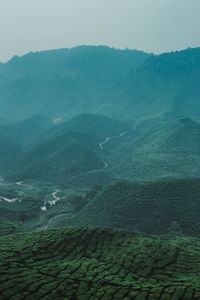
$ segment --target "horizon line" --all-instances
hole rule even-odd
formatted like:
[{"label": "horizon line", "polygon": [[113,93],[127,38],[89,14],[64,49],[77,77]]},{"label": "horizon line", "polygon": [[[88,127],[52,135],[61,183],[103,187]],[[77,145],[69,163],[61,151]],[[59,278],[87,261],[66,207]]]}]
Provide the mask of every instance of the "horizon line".
[{"label": "horizon line", "polygon": [[141,49],[132,48],[126,47],[121,48],[107,45],[99,44],[100,45],[90,44],[80,44],[82,45],[78,45],[71,47],[67,47],[55,48],[36,50],[31,50],[26,52],[22,54],[15,54],[10,58],[4,61],[0,61],[1,64],[5,64],[12,60],[12,59],[16,57],[21,58],[32,53],[34,54],[37,53],[48,52],[52,51],[67,50],[71,50],[80,47],[104,47],[121,51],[127,51],[125,50],[133,51],[142,52],[158,56],[163,54],[180,52],[185,51],[191,49],[196,49],[200,48],[200,46],[194,47],[190,47],[190,46],[186,48],[174,50],[168,50],[161,52],[146,51]]}]

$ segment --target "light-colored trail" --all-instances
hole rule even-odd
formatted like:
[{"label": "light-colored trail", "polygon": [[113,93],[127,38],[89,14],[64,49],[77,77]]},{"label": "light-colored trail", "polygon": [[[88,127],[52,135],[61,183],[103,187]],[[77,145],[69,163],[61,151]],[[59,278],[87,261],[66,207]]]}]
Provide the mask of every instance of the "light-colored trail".
[{"label": "light-colored trail", "polygon": [[19,200],[16,198],[10,199],[6,197],[1,196],[2,199],[9,203],[15,203],[15,202]]},{"label": "light-colored trail", "polygon": [[111,138],[112,137],[107,137],[104,141],[99,144],[100,149],[102,150],[103,149],[103,145],[107,143]]}]

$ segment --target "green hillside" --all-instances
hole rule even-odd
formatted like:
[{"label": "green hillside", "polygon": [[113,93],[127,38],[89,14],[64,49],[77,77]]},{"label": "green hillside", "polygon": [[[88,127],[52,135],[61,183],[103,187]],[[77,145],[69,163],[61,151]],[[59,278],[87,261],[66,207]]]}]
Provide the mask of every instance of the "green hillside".
[{"label": "green hillside", "polygon": [[27,231],[27,228],[26,228],[21,225],[17,225],[13,223],[9,222],[8,221],[4,219],[0,219],[0,233],[1,237],[4,236],[6,236],[10,234],[18,234],[18,233]]},{"label": "green hillside", "polygon": [[139,300],[162,299],[199,299],[200,295],[199,279],[200,265],[200,243],[198,239],[182,237],[161,237],[139,235],[135,233],[97,228],[82,228],[60,229],[5,236],[0,238],[0,291],[2,299],[20,299],[24,298],[31,299],[34,294],[34,299],[134,299]]},{"label": "green hillside", "polygon": [[31,149],[29,144],[28,151],[19,155],[17,159],[7,160],[2,166],[2,173],[8,180],[21,180],[32,179],[55,183],[67,183],[84,187],[90,187],[96,184],[106,185],[118,180],[125,179],[133,181],[139,181],[166,180],[172,178],[190,178],[199,177],[200,159],[199,160],[200,138],[200,126],[195,122],[189,118],[183,117],[173,120],[163,118],[157,120],[141,122],[132,125],[130,122],[124,122],[98,115],[83,114],[59,125],[54,126],[39,137],[31,140],[33,144]]},{"label": "green hillside", "polygon": [[125,131],[131,130],[131,123],[127,121],[122,121],[117,119],[109,118],[105,116],[96,114],[80,114],[65,122],[54,127],[47,132],[43,138],[48,139],[52,139],[53,137],[57,137],[71,131],[75,132],[84,133],[90,135],[97,142],[101,142],[107,137],[113,137],[118,135]]},{"label": "green hillside", "polygon": [[[19,182],[11,184],[6,182],[2,180],[0,183],[0,220],[2,219],[5,221],[15,222],[18,226],[34,219],[37,221],[41,214],[41,206],[43,206],[44,201],[46,194],[51,200],[47,187],[40,185],[38,188],[37,186],[25,185]],[[8,223],[8,229],[10,226]],[[5,223],[5,227],[7,226]],[[0,230],[1,232],[1,225]]]},{"label": "green hillside", "polygon": [[52,127],[53,125],[51,121],[41,116],[32,116],[31,118],[22,120],[23,121],[1,119],[0,122],[0,162],[8,159],[15,158],[22,154],[25,149],[30,148],[34,144],[36,139],[43,133]]},{"label": "green hillside", "polygon": [[[107,160],[108,164],[113,165],[113,170],[119,177],[135,181],[164,180],[172,178],[199,178],[200,158],[200,126],[192,120],[188,118],[183,117],[174,120],[157,123],[154,121],[156,125],[145,128],[139,135],[135,134],[131,140],[126,140],[126,143],[119,143],[114,152],[111,150]],[[138,132],[140,129],[140,122],[138,125]]]},{"label": "green hillside", "polygon": [[184,117],[180,117],[174,120],[166,122],[163,124],[155,126],[149,130],[143,135],[141,135],[135,142],[134,140],[134,145],[135,149],[143,149],[148,148],[149,151],[161,152],[165,152],[171,153],[175,152],[179,153],[183,152],[198,153],[200,144],[200,125],[189,118]]},{"label": "green hillside", "polygon": [[23,158],[10,166],[9,171],[5,172],[7,174],[6,178],[12,180],[28,180],[33,179],[47,181],[60,184],[66,182],[69,177],[72,177],[92,170],[101,169],[104,167],[104,163],[98,156],[95,152],[89,149],[83,145],[77,142],[73,142],[69,143],[65,142],[67,143],[61,147],[58,147],[51,152],[49,148],[46,148],[45,151],[40,153],[40,148],[33,151],[28,152]]},{"label": "green hillside", "polygon": [[109,186],[102,192],[98,196],[93,198],[89,203],[76,214],[70,217],[62,217],[58,219],[54,226],[72,225],[75,226],[79,225],[88,226],[104,226],[114,228],[131,229],[151,234],[165,234],[170,232],[174,232],[187,235],[200,237],[200,226],[199,222],[200,208],[200,180],[195,179],[189,180],[178,180],[158,182],[140,183],[118,182]]},{"label": "green hillside", "polygon": [[200,91],[199,87],[200,85],[199,79],[200,71],[200,48],[191,48],[181,51],[179,51],[150,56],[138,67],[136,72],[128,75],[126,79],[122,80],[120,84],[116,88],[109,99],[109,104],[119,116],[141,119],[157,117],[165,113],[170,113],[177,116],[184,115],[199,121],[199,117],[200,107],[199,103]]},{"label": "green hillside", "polygon": [[21,144],[22,149],[27,144],[27,150],[21,153],[17,152],[17,158],[11,160],[7,160],[2,164],[1,171],[3,176],[10,180],[40,180],[57,184],[67,183],[75,186],[90,187],[97,184],[106,185],[118,180],[125,179],[133,181],[139,181],[166,180],[172,178],[194,178],[199,177],[200,159],[200,126],[190,118],[182,117],[176,119],[170,118],[163,118],[143,121],[132,124],[132,122],[124,122],[99,115],[93,114],[82,114],[61,124],[55,125],[39,136],[35,136],[32,132],[32,138],[29,142],[25,142]]},{"label": "green hillside", "polygon": [[[82,114],[68,121],[53,127],[40,137],[36,141],[32,148],[23,154],[15,160],[7,161],[4,165],[2,171],[5,177],[10,180],[24,180],[33,179],[52,182],[55,183],[68,183],[72,180],[76,185],[79,180],[75,178],[82,175],[87,177],[85,173],[98,170],[101,170],[105,168],[105,163],[101,156],[100,142],[103,143],[107,137],[114,137],[131,128],[130,124],[128,122],[124,122],[97,115]],[[108,179],[109,184],[112,180]]]},{"label": "green hillside", "polygon": [[24,145],[31,145],[28,147],[32,147],[30,146],[35,143],[35,139],[39,137],[39,136],[43,134],[51,128],[53,127],[53,125],[52,121],[45,117],[40,115],[35,115],[31,117],[24,119],[21,121],[16,122],[14,131],[16,131],[17,132],[19,141]]}]

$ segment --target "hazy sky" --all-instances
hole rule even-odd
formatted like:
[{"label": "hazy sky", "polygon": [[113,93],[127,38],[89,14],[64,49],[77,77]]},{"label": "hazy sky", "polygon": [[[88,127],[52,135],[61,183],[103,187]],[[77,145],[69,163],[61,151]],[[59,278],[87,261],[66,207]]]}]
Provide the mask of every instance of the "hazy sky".
[{"label": "hazy sky", "polygon": [[200,46],[200,0],[0,0],[0,60],[3,61],[7,60],[16,54],[19,55],[32,51],[48,49],[71,47],[82,44],[107,45],[119,48],[125,48],[140,49],[146,51],[160,53],[160,52],[183,49],[183,48]]}]

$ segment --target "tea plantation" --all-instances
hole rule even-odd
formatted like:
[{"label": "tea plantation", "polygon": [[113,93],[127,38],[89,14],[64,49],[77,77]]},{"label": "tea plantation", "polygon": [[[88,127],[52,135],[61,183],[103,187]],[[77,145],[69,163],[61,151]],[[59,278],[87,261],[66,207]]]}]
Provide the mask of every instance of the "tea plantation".
[{"label": "tea plantation", "polygon": [[149,236],[127,231],[107,229],[103,228],[72,227],[47,230],[1,235],[0,242],[0,299],[18,300],[25,299],[103,299],[126,299],[147,300],[160,299],[164,300],[187,299],[200,299],[200,240],[193,238],[170,236]]}]

